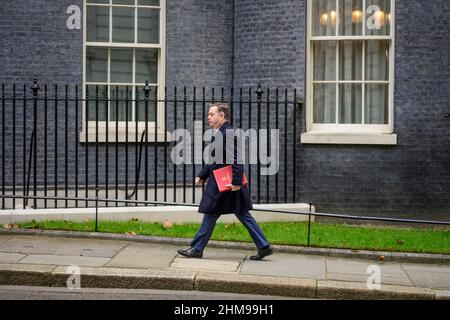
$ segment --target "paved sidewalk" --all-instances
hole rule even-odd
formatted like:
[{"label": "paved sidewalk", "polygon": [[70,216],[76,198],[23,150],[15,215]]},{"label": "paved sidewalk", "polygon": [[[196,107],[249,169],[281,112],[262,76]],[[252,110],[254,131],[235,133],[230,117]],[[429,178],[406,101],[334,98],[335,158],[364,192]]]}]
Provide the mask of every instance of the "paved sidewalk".
[{"label": "paved sidewalk", "polygon": [[[450,264],[433,264],[370,260],[365,260],[349,257],[332,257],[326,254],[320,255],[278,252],[262,261],[253,261],[248,259],[256,250],[240,249],[235,247],[223,248],[206,247],[203,259],[191,259],[182,257],[177,254],[177,249],[187,247],[187,238],[184,244],[175,245],[159,237],[156,244],[149,236],[147,241],[114,240],[73,237],[73,233],[68,233],[66,237],[37,234],[33,235],[0,234],[0,285],[11,285],[66,286],[70,273],[67,266],[79,266],[80,270],[82,287],[114,288],[134,288],[207,291],[258,294],[277,296],[329,299],[450,299]],[[380,271],[381,288],[370,290],[367,283],[374,271]]]}]

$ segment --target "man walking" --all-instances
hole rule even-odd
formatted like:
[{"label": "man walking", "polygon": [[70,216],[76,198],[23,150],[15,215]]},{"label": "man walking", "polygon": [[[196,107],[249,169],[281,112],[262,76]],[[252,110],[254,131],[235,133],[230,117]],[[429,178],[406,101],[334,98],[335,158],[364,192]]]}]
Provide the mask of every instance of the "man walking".
[{"label": "man walking", "polygon": [[[237,162],[237,145],[235,139],[227,139],[227,132],[234,135],[233,128],[229,122],[229,106],[225,103],[214,103],[210,105],[208,116],[208,121],[211,127],[215,130],[215,134],[212,140],[215,148],[211,155],[215,157],[215,152],[219,151],[223,151],[222,155],[230,155],[231,150],[232,163],[224,163],[227,161],[217,161],[217,159],[211,164],[205,166],[198,175],[195,181],[196,185],[200,185],[203,181],[208,180],[198,211],[204,214],[202,223],[195,237],[191,243],[191,247],[177,252],[183,256],[193,258],[202,258],[204,250],[212,234],[217,221],[220,215],[233,213],[246,228],[258,249],[257,254],[250,257],[251,260],[260,260],[273,253],[273,249],[255,220],[248,211],[253,209],[249,191],[247,186],[242,186],[244,165]],[[220,192],[214,176],[213,171],[232,164],[232,182],[229,186],[232,191]],[[225,145],[231,140],[234,145]]]}]

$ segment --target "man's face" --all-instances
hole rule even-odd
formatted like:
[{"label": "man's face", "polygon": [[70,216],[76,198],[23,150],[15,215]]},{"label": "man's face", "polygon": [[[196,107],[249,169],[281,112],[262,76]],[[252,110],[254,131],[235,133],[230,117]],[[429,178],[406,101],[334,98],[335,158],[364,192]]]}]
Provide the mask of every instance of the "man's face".
[{"label": "man's face", "polygon": [[209,108],[208,117],[208,121],[210,126],[214,129],[218,129],[223,122],[224,120],[224,114],[219,112],[217,107],[214,106]]}]

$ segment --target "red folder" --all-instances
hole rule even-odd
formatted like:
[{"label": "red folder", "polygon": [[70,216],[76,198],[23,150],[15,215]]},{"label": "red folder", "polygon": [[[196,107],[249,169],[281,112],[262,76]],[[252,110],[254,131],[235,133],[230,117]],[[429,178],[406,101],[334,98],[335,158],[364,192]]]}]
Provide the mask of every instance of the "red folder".
[{"label": "red folder", "polygon": [[[218,187],[220,192],[224,192],[232,190],[230,186],[225,186],[232,183],[232,166],[230,165],[225,167],[224,167],[213,171]],[[242,186],[244,186],[248,184],[248,182],[246,176],[244,175],[243,177]]]}]

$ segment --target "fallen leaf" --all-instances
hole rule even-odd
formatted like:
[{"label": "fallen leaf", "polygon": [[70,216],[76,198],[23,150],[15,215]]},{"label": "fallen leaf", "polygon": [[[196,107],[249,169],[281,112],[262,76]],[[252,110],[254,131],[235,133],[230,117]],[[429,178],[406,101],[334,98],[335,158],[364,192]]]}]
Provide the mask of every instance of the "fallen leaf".
[{"label": "fallen leaf", "polygon": [[11,225],[9,224],[5,224],[4,223],[3,228],[8,229],[12,228],[11,227]]},{"label": "fallen leaf", "polygon": [[404,241],[400,239],[398,239],[396,240],[397,244],[402,245],[404,244]]},{"label": "fallen leaf", "polygon": [[378,259],[381,261],[384,261],[385,259],[384,255],[380,255]]},{"label": "fallen leaf", "polygon": [[129,232],[125,232],[126,235],[135,235],[137,234],[133,231]]},{"label": "fallen leaf", "polygon": [[173,226],[171,222],[167,220],[163,223],[165,224],[162,226],[166,229],[172,228]]},{"label": "fallen leaf", "polygon": [[136,222],[140,220],[137,218],[132,218],[131,221],[136,221]]}]

